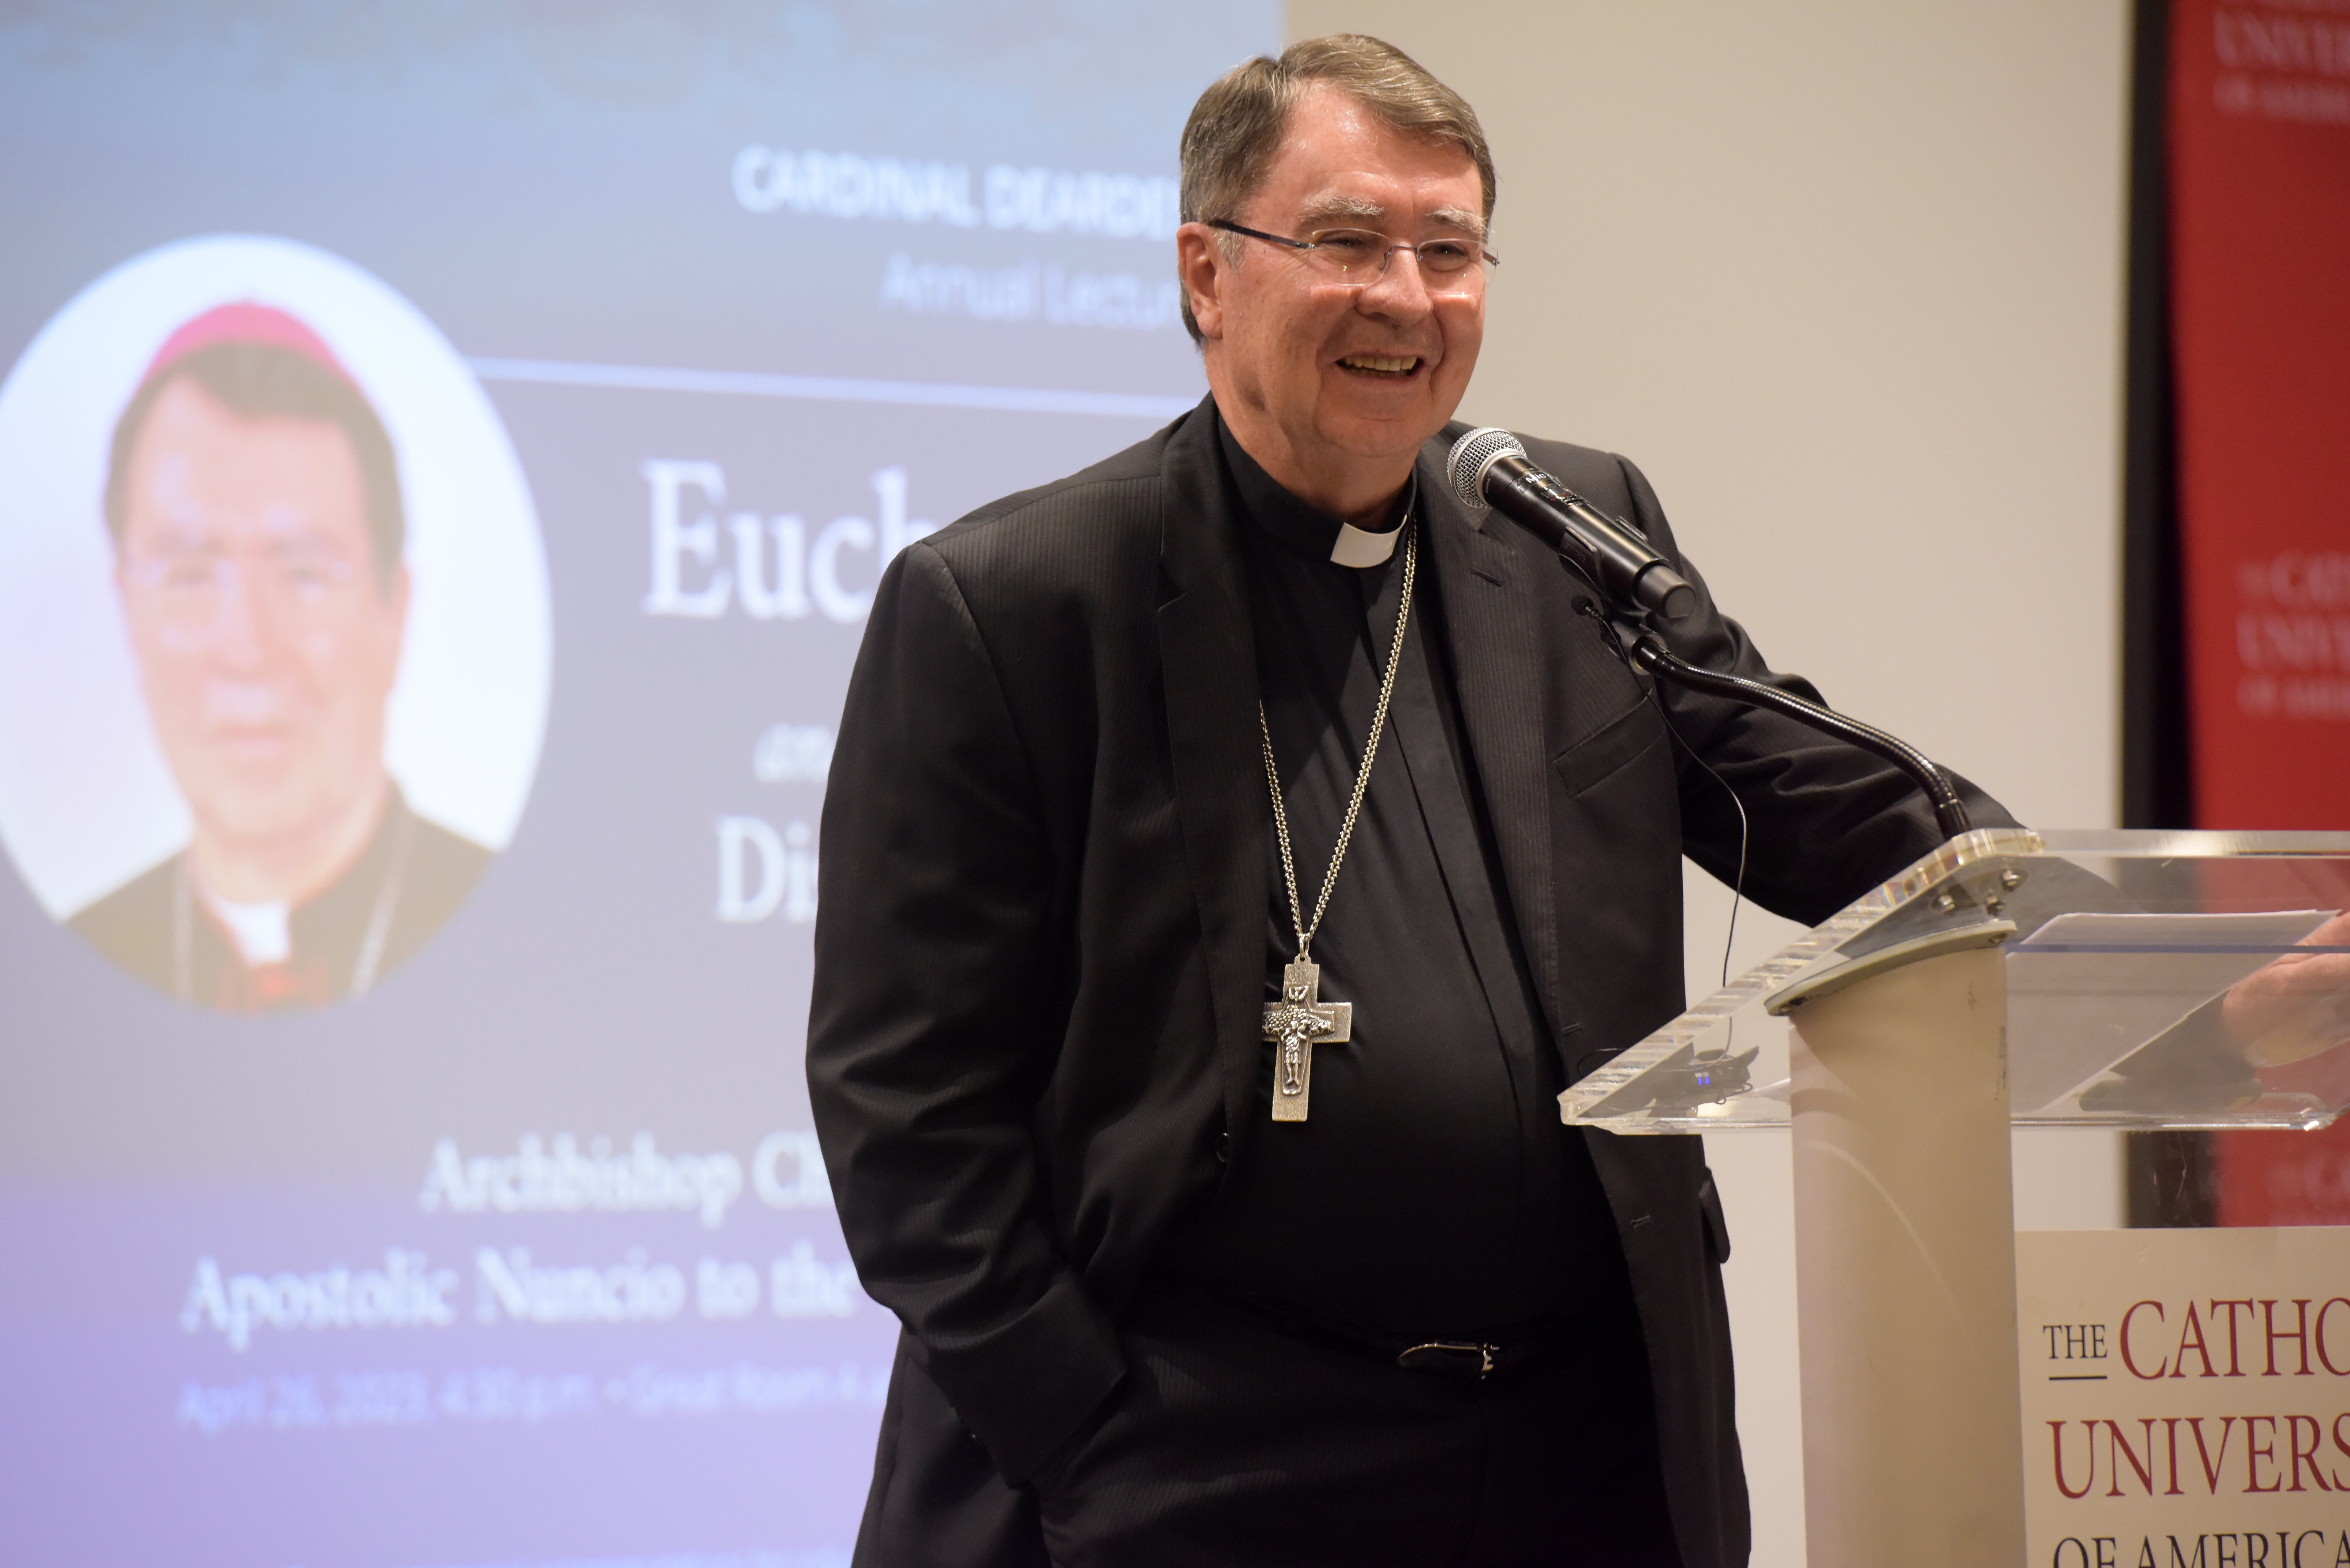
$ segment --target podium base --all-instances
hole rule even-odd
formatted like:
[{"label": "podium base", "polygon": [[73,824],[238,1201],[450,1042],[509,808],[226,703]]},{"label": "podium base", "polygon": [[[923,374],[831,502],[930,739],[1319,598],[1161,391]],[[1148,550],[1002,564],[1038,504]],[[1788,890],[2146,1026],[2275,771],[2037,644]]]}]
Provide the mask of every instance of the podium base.
[{"label": "podium base", "polygon": [[2004,1038],[2005,969],[1996,948],[1925,953],[1807,1002],[1795,1012],[1791,1084],[1808,1557],[1814,1568],[1879,1568],[1887,1563],[2013,1568],[2025,1550],[2009,1117]]}]

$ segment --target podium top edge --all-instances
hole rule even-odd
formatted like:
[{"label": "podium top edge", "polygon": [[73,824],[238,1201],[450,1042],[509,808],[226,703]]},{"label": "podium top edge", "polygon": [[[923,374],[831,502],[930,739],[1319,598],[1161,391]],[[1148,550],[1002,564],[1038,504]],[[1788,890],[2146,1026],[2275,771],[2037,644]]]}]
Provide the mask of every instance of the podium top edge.
[{"label": "podium top edge", "polygon": [[2033,829],[2047,853],[2182,858],[2219,858],[2269,856],[2350,856],[2350,832],[2326,831],[2142,829]]}]

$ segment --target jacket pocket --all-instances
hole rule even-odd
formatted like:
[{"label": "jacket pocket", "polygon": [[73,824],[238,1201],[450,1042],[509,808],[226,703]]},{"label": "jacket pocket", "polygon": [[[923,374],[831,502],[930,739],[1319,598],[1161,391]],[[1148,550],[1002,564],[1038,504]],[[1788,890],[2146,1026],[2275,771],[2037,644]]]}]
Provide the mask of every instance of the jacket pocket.
[{"label": "jacket pocket", "polygon": [[1717,1266],[1726,1264],[1731,1256],[1731,1247],[1725,1214],[1714,1179],[1709,1169],[1700,1180],[1698,1196],[1706,1234],[1709,1252]]},{"label": "jacket pocket", "polygon": [[1644,755],[1665,739],[1665,725],[1645,693],[1635,704],[1560,753],[1554,762],[1570,795],[1580,795]]}]

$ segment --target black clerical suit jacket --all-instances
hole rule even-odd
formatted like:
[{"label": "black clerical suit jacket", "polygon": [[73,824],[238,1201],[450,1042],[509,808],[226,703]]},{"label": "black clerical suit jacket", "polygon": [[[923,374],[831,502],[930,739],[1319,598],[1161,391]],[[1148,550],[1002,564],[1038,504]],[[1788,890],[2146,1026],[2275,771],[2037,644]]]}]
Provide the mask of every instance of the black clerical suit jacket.
[{"label": "black clerical suit jacket", "polygon": [[[1029,1482],[1111,1392],[1123,1371],[1117,1324],[1173,1225],[1215,1200],[1230,1163],[1267,1135],[1263,1007],[1272,853],[1240,517],[1206,404],[1149,440],[1065,481],[1007,498],[902,551],[882,579],[848,692],[824,812],[808,1070],[816,1119],[846,1236],[866,1289],[904,1322],[857,1561],[862,1563],[1030,1563],[1043,1560]],[[1423,448],[1418,470],[1426,561],[1439,581],[1464,733],[1547,1029],[1571,1081],[1671,1018],[1682,1007],[1681,856],[1729,879],[1741,852],[1735,788],[1751,821],[1745,886],[1761,904],[1812,924],[1938,845],[1939,834],[1909,782],[1873,758],[1776,717],[1651,686],[1608,649],[1583,582],[1514,524],[1461,505],[1443,475],[1453,428]],[[1614,1214],[1647,1346],[1669,1501],[1687,1563],[1743,1563],[1749,1535],[1721,1268],[1730,1245],[1698,1138],[1584,1134]],[[1700,608],[1669,638],[1691,660],[1814,695],[1802,680],[1773,674],[1679,555],[1651,488],[1630,462],[1596,451],[1532,440],[1532,457],[1606,510],[1634,520],[1700,589]]]}]

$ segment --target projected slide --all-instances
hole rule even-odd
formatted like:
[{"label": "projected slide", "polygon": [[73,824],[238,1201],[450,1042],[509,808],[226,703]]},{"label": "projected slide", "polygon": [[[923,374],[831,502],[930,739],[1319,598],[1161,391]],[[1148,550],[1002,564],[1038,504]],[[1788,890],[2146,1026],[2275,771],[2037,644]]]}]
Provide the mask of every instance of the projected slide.
[{"label": "projected slide", "polygon": [[1176,134],[1197,91],[1237,58],[1278,46],[1278,6],[793,5],[723,9],[302,6],[254,2],[188,13],[28,14],[0,31],[0,1561],[425,1568],[494,1563],[806,1568],[847,1563],[898,1334],[849,1266],[809,1121],[802,1067],[818,820],[841,693],[878,576],[894,553],[973,505],[1100,459],[1173,418],[1204,390],[1172,283]]}]

